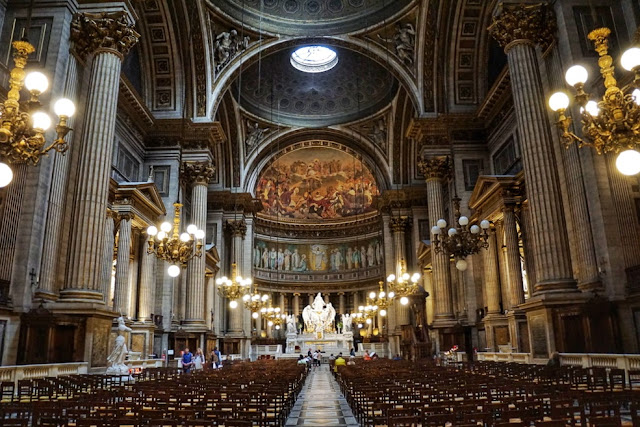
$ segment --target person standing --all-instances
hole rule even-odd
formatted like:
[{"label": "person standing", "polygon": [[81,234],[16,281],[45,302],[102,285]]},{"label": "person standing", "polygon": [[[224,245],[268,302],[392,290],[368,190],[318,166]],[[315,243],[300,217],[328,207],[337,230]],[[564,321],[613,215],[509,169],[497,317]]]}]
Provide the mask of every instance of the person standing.
[{"label": "person standing", "polygon": [[219,368],[222,366],[221,359],[221,354],[217,347],[214,347],[213,351],[212,352],[212,366],[214,369]]},{"label": "person standing", "polygon": [[205,357],[203,353],[201,348],[198,348],[195,354],[193,359],[194,367],[195,370],[202,370],[206,362]]},{"label": "person standing", "polygon": [[190,373],[191,369],[193,365],[193,356],[191,352],[190,353],[189,348],[185,348],[184,352],[182,356],[182,361],[183,373]]}]

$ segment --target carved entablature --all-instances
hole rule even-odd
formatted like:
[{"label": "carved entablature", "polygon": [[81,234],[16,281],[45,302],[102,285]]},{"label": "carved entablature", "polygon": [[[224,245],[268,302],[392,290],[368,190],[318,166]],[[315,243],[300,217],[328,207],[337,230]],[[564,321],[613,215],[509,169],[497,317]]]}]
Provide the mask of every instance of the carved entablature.
[{"label": "carved entablature", "polygon": [[281,238],[285,239],[289,238],[302,239],[333,239],[346,238],[352,236],[364,236],[377,233],[381,228],[380,216],[376,213],[368,214],[357,219],[341,222],[312,223],[290,222],[271,220],[261,215],[257,217],[254,223],[254,229],[256,234]]},{"label": "carved entablature", "polygon": [[190,161],[181,163],[181,170],[180,172],[183,180],[187,183],[193,185],[208,185],[214,176],[215,172],[215,168],[211,162],[192,162]]},{"label": "carved entablature", "polygon": [[219,144],[223,144],[227,138],[220,122],[197,123],[187,120],[183,123],[182,119],[169,119],[165,120],[157,120],[154,127],[149,133],[146,143],[147,147],[175,147],[181,145],[183,149],[190,150],[208,150],[213,154],[215,151],[215,146]]},{"label": "carved entablature", "polygon": [[263,209],[262,203],[257,199],[256,199],[249,193],[233,193],[229,191],[208,192],[208,208],[211,210],[222,210],[226,212],[235,212],[249,214],[255,214]]},{"label": "carved entablature", "polygon": [[100,50],[107,50],[118,53],[122,59],[138,41],[140,34],[135,31],[134,26],[127,21],[127,12],[117,12],[111,13],[103,12],[101,13],[76,13],[71,23],[71,41],[74,42],[74,48],[77,54],[84,60],[90,55]]},{"label": "carved entablature", "polygon": [[544,52],[554,41],[557,28],[555,15],[551,6],[547,3],[527,4],[516,3],[514,4],[503,4],[498,12],[488,30],[492,37],[507,51],[517,42],[522,42],[539,44]]},{"label": "carved entablature", "polygon": [[225,224],[227,229],[233,237],[240,237],[245,238],[247,230],[247,225],[245,219],[240,219],[238,220],[228,220]]},{"label": "carved entablature", "polygon": [[392,217],[390,220],[390,227],[394,233],[405,233],[411,228],[412,224],[412,218],[407,216],[400,216],[398,217]]},{"label": "carved entablature", "polygon": [[427,198],[426,186],[417,186],[415,187],[407,187],[395,190],[386,190],[379,196],[374,199],[374,206],[378,211],[385,212],[392,212],[392,209],[410,209],[417,206],[425,206]]},{"label": "carved entablature", "polygon": [[435,179],[442,180],[449,179],[452,173],[453,167],[451,158],[447,156],[439,156],[441,157],[423,158],[418,161],[418,166],[426,180]]}]

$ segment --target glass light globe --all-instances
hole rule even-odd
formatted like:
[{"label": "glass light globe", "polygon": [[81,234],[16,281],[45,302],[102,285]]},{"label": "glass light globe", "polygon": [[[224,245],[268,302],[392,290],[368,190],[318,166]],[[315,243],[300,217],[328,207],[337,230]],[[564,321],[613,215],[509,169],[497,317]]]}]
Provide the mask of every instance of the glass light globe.
[{"label": "glass light globe", "polygon": [[195,224],[191,224],[187,226],[187,229],[186,229],[189,234],[195,234],[198,229],[198,228]]},{"label": "glass light globe", "polygon": [[360,312],[364,311],[364,306],[359,306],[358,309]]},{"label": "glass light globe", "polygon": [[370,292],[369,297],[371,299],[375,299],[376,295],[376,293],[374,292]]},{"label": "glass light globe", "polygon": [[409,301],[407,297],[402,297],[400,300],[401,305],[407,305]]},{"label": "glass light globe", "polygon": [[405,281],[409,280],[410,276],[408,273],[404,273],[402,276],[402,279]]},{"label": "glass light globe", "polygon": [[150,236],[156,236],[158,233],[158,228],[152,225],[147,228],[147,234]]},{"label": "glass light globe", "polygon": [[168,275],[175,278],[175,277],[179,276],[180,272],[180,267],[176,265],[170,265],[167,270]]},{"label": "glass light globe", "polygon": [[183,242],[188,242],[191,238],[191,236],[187,233],[182,233],[180,236],[180,240]]},{"label": "glass light globe", "polygon": [[385,309],[381,309],[383,310],[379,310],[381,311],[379,312],[382,317],[386,316],[387,312]]},{"label": "glass light globe", "polygon": [[265,294],[263,296],[262,294],[261,300],[266,302],[269,298],[269,296]]},{"label": "glass light globe", "polygon": [[5,187],[10,184],[13,178],[13,172],[9,165],[3,162],[0,162],[0,188]]},{"label": "glass light globe", "polygon": [[396,276],[394,274],[390,274],[387,278],[387,281],[392,282],[396,279]]},{"label": "glass light globe", "polygon": [[161,224],[160,229],[166,233],[170,232],[172,228],[172,226],[168,221],[167,223],[166,221]]},{"label": "glass light globe", "polygon": [[431,229],[432,234],[437,235],[439,235],[441,231],[441,229],[437,226],[433,226]]},{"label": "glass light globe", "polygon": [[366,322],[369,326],[372,322],[372,319],[366,319]]},{"label": "glass light globe", "polygon": [[461,271],[465,271],[468,267],[468,264],[466,260],[462,259],[461,259],[456,262],[456,268]]},{"label": "glass light globe", "polygon": [[382,291],[380,292],[379,293],[379,298],[384,298],[386,294],[384,293],[386,292]]},{"label": "glass light globe", "polygon": [[600,110],[596,101],[590,100],[592,101],[588,101],[585,107],[581,107],[580,110],[582,112],[586,111],[588,113],[593,117],[597,117],[599,114]]},{"label": "glass light globe", "polygon": [[219,279],[216,279],[215,283],[218,285],[222,285],[223,284],[223,280],[221,278],[217,278]]},{"label": "glass light globe", "polygon": [[631,72],[635,68],[640,66],[640,48],[632,47],[627,50],[622,54],[621,59],[621,63],[622,67]]},{"label": "glass light globe", "polygon": [[273,326],[273,321],[268,321],[268,325],[269,327]]},{"label": "glass light globe", "polygon": [[246,280],[245,278],[245,285],[247,285],[248,286],[252,284],[252,280],[251,278],[247,278]]},{"label": "glass light globe", "polygon": [[223,282],[225,282],[229,279],[225,276],[222,276],[220,280]]},{"label": "glass light globe", "polygon": [[54,111],[58,116],[71,117],[75,114],[76,108],[73,102],[66,98],[60,98],[54,105]]},{"label": "glass light globe", "polygon": [[195,233],[195,238],[200,240],[204,239],[205,235],[205,232],[202,230],[197,230]]},{"label": "glass light globe", "polygon": [[362,328],[363,326],[363,324],[362,323],[358,323],[357,327],[358,325],[358,328]]},{"label": "glass light globe", "polygon": [[26,75],[24,82],[25,86],[29,92],[33,92],[42,93],[46,91],[48,87],[49,83],[47,77],[43,73],[36,71],[32,71]]},{"label": "glass light globe", "polygon": [[259,315],[257,312],[253,312],[252,314],[252,318],[255,319],[256,319],[260,316]]},{"label": "glass light globe", "polygon": [[464,226],[468,225],[469,221],[468,217],[464,216],[461,216],[458,221],[460,225]]},{"label": "glass light globe", "polygon": [[279,313],[281,311],[280,307],[276,307],[274,311],[277,313]]},{"label": "glass light globe", "polygon": [[446,220],[442,219],[439,219],[437,222],[437,227],[441,228],[442,229],[446,228],[447,224]]},{"label": "glass light globe", "polygon": [[477,225],[472,225],[470,228],[470,232],[473,234],[478,234],[480,231],[480,227]]},{"label": "glass light globe", "polygon": [[276,325],[275,328],[277,330],[281,329],[280,328],[280,325]]},{"label": "glass light globe", "polygon": [[632,92],[632,96],[636,105],[640,105],[640,89],[636,89]]},{"label": "glass light globe", "polygon": [[454,228],[450,228],[448,231],[448,235],[451,236],[453,236],[457,234],[457,230]]},{"label": "glass light globe", "polygon": [[262,313],[266,313],[267,311],[266,307],[264,307],[260,309],[261,314]]},{"label": "glass light globe", "polygon": [[156,236],[158,240],[163,240],[167,237],[167,233],[163,231],[159,231]]},{"label": "glass light globe", "polygon": [[31,115],[32,121],[32,127],[42,131],[46,131],[51,125],[51,119],[47,113],[41,112],[36,112]]},{"label": "glass light globe", "polygon": [[416,282],[420,279],[420,274],[418,273],[414,273],[412,276],[411,280],[415,283]]},{"label": "glass light globe", "polygon": [[243,297],[243,301],[248,302],[251,298],[252,297],[248,294],[245,294]]},{"label": "glass light globe", "polygon": [[626,150],[619,154],[616,160],[616,166],[619,172],[623,174],[628,176],[633,175],[640,173],[640,152],[633,150]]},{"label": "glass light globe", "polygon": [[480,224],[480,227],[483,229],[488,229],[490,226],[490,222],[487,220],[482,220]]},{"label": "glass light globe", "polygon": [[555,92],[549,99],[549,106],[552,111],[556,112],[560,110],[567,110],[569,103],[569,97],[563,92]]},{"label": "glass light globe", "polygon": [[393,292],[389,292],[389,298],[393,298],[395,297],[395,293]]},{"label": "glass light globe", "polygon": [[585,84],[588,78],[588,73],[585,67],[578,65],[574,65],[568,69],[565,75],[565,80],[569,85],[574,86],[577,84]]},{"label": "glass light globe", "polygon": [[235,300],[233,300],[229,302],[229,307],[232,309],[234,309],[238,307],[238,302]]}]

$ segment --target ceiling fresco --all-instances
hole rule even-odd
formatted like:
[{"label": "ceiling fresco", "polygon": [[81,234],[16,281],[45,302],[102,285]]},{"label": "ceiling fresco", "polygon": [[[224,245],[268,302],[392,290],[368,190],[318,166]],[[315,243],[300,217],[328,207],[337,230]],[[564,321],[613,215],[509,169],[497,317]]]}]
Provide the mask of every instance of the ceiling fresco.
[{"label": "ceiling fresco", "polygon": [[358,160],[345,152],[329,148],[313,147],[290,152],[279,158],[262,172],[256,188],[256,197],[262,202],[264,209],[263,213],[273,217],[315,221],[345,218],[374,211],[372,204],[374,196],[378,195],[378,187],[370,170]]}]

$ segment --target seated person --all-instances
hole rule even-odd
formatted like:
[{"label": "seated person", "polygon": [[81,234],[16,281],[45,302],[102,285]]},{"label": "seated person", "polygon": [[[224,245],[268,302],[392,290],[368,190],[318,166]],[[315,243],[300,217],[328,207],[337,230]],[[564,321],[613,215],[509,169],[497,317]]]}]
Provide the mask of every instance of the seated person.
[{"label": "seated person", "polygon": [[402,356],[401,358],[400,354],[396,354],[393,358],[392,360],[397,361],[398,361],[402,360]]},{"label": "seated person", "polygon": [[342,353],[340,353],[338,357],[336,359],[334,363],[334,371],[337,372],[338,372],[338,367],[340,366],[344,366],[346,365],[346,361],[345,360],[342,356]]},{"label": "seated person", "polygon": [[350,356],[349,358],[349,362],[348,360],[347,365],[355,365],[355,358],[354,356]]},{"label": "seated person", "polygon": [[379,358],[379,357],[375,351],[373,351],[372,353],[371,351],[370,357],[371,355],[371,360],[378,360]]},{"label": "seated person", "polygon": [[307,361],[305,357],[302,355],[300,355],[298,360],[297,363],[297,364],[302,365],[307,365]]},{"label": "seated person", "polygon": [[364,354],[363,359],[366,361],[370,361],[372,360],[371,355],[370,355],[368,350],[366,350]]}]

